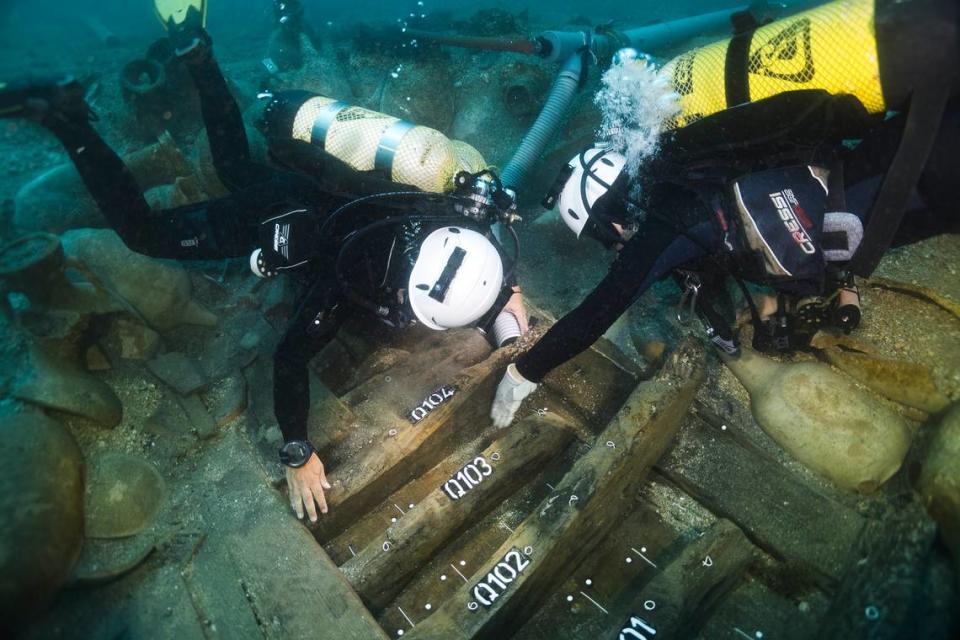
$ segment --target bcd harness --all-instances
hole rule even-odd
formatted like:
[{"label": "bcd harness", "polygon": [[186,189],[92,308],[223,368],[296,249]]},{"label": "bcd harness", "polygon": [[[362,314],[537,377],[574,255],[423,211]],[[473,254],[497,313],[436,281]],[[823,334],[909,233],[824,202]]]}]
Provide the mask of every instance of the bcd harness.
[{"label": "bcd harness", "polygon": [[[718,307],[727,302],[723,280],[728,274],[737,282],[751,311],[755,349],[785,351],[804,348],[820,327],[833,326],[849,332],[860,322],[858,298],[849,265],[863,232],[858,217],[844,212],[842,166],[836,157],[821,151],[838,142],[835,131],[858,132],[864,115],[857,102],[816,90],[784,94],[717,114],[675,132],[665,144],[662,155],[653,161],[644,178],[658,184],[658,193],[669,193],[671,184],[694,192],[714,217],[723,234],[725,250],[677,270],[675,276],[683,292],[679,317],[685,323],[693,314],[700,317],[713,344],[732,354],[739,350],[734,333]],[[744,280],[774,288],[778,295],[777,312],[763,319]],[[642,208],[661,219],[656,196]]]}]

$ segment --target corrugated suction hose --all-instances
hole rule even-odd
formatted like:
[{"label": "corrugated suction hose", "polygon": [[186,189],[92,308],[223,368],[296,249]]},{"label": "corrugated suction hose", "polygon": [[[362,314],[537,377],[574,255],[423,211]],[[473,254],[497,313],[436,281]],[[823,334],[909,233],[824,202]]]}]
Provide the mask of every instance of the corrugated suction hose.
[{"label": "corrugated suction hose", "polygon": [[578,52],[568,58],[551,90],[546,102],[541,112],[503,171],[501,179],[504,185],[515,190],[523,181],[527,174],[539,159],[544,150],[553,139],[566,118],[567,113],[579,87],[584,63],[583,56]]}]

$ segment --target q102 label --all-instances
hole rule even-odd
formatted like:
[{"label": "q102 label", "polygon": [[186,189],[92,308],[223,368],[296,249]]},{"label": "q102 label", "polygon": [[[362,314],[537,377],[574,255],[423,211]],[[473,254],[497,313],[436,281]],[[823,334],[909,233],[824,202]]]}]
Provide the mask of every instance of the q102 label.
[{"label": "q102 label", "polygon": [[484,456],[476,456],[474,460],[463,467],[452,477],[443,484],[441,488],[451,500],[457,501],[464,496],[469,491],[481,483],[485,477],[492,475],[493,469]]},{"label": "q102 label", "polygon": [[[517,548],[511,548],[505,555],[483,579],[472,588],[471,592],[475,601],[486,608],[491,607],[496,599],[505,593],[509,587],[526,568],[530,565],[530,561]],[[468,605],[468,609],[476,610],[475,606]]]},{"label": "q102 label", "polygon": [[410,411],[408,418],[412,424],[417,424],[425,418],[442,404],[454,396],[456,391],[455,387],[447,385],[443,385],[438,389],[429,394],[420,404]]},{"label": "q102 label", "polygon": [[657,632],[652,626],[642,618],[632,615],[626,627],[622,628],[619,634],[619,640],[649,640],[655,636]]}]

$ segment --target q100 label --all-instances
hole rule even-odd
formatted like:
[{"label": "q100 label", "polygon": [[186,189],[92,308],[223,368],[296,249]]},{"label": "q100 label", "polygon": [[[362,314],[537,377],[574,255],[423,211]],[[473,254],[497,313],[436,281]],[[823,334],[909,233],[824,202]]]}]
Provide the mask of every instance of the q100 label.
[{"label": "q100 label", "polygon": [[456,391],[456,387],[445,385],[430,394],[416,407],[409,412],[409,419],[412,424],[417,424],[425,418],[442,404],[454,396]]},{"label": "q100 label", "polygon": [[[529,566],[530,562],[518,549],[514,548],[508,551],[505,555],[483,579],[473,587],[472,594],[475,601],[486,608],[491,607],[496,599],[505,593],[509,587],[525,569]],[[467,607],[472,610],[476,610],[477,606],[471,603]]]},{"label": "q100 label", "polygon": [[485,477],[492,475],[493,469],[484,456],[477,456],[474,460],[463,467],[452,477],[441,486],[442,490],[454,501],[458,500],[464,496],[469,491],[481,483]]}]

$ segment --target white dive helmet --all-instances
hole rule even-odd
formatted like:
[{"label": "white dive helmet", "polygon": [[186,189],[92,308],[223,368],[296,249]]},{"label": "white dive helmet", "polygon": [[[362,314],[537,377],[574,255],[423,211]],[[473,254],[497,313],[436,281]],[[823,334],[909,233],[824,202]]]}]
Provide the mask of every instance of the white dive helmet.
[{"label": "white dive helmet", "polygon": [[431,329],[438,330],[467,326],[479,319],[493,306],[502,288],[504,274],[501,256],[492,243],[480,233],[460,227],[444,227],[429,234],[420,247],[418,256],[409,276],[408,294],[411,307],[418,320]]},{"label": "white dive helmet", "polygon": [[608,191],[625,167],[626,159],[620,154],[609,149],[599,148],[589,148],[575,156],[568,164],[568,171],[572,170],[561,191],[558,203],[560,215],[564,222],[579,238],[589,220],[591,210],[598,199]]}]

